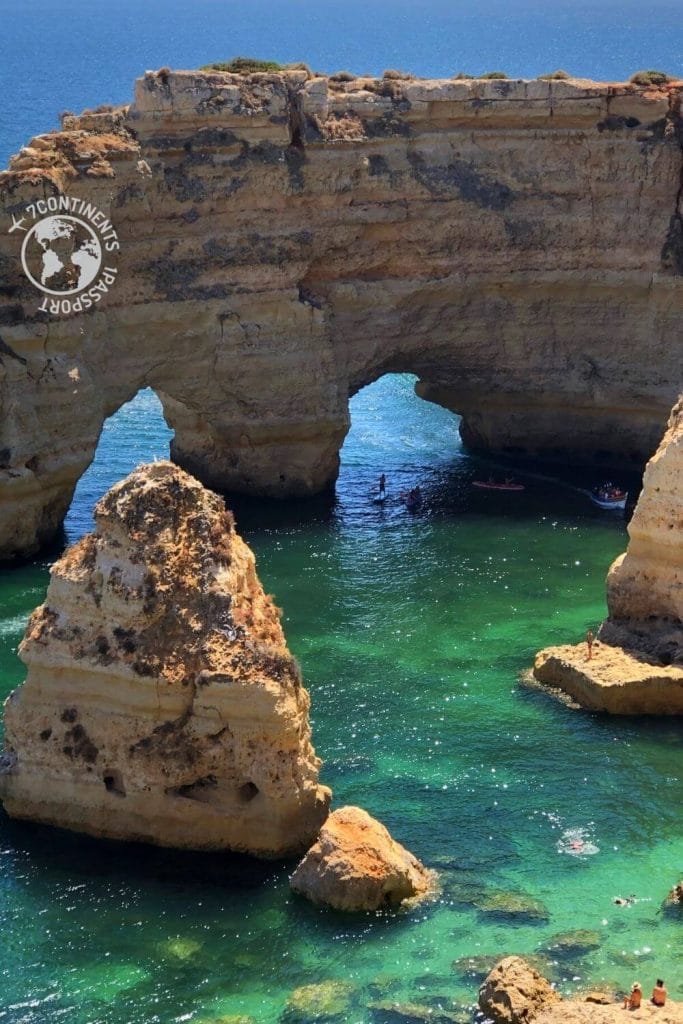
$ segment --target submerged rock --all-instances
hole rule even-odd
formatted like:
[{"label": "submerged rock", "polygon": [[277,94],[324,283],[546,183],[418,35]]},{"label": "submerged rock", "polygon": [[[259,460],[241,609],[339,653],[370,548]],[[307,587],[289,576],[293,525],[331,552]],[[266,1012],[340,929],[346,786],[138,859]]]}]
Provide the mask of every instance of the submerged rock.
[{"label": "submerged rock", "polygon": [[683,908],[683,880],[682,880],[673,886],[668,895],[665,903],[671,906],[675,906]]},{"label": "submerged rock", "polygon": [[5,707],[5,767],[0,773],[0,796],[11,817],[26,818],[100,836],[196,849],[230,849],[271,857],[300,851],[310,845],[327,814],[330,792],[317,781],[320,764],[311,744],[308,716],[309,698],[284,638],[278,610],[259,584],[252,552],[236,533],[233,518],[221,499],[170,462],[139,467],[95,505],[96,530],[73,545],[53,567],[46,600],[31,616],[19,653],[28,668],[27,681],[10,695]]},{"label": "submerged rock", "polygon": [[317,841],[305,856],[291,877],[290,884],[293,890],[306,896],[314,902],[349,911],[366,911],[398,906],[403,901],[426,895],[434,886],[434,874],[425,868],[410,852],[393,840],[386,828],[362,809],[355,807],[343,807],[333,812],[322,827]]},{"label": "submerged rock", "polygon": [[466,1011],[455,1009],[449,1009],[439,1005],[404,1002],[381,1001],[368,1004],[368,1008],[377,1024],[426,1024],[469,1024],[472,1015]]},{"label": "submerged rock", "polygon": [[538,653],[533,670],[534,678],[545,686],[569,695],[579,706],[619,714],[683,715],[683,397],[672,411],[667,431],[658,449],[646,467],[642,491],[628,529],[630,537],[627,551],[613,563],[607,578],[608,619],[603,623],[589,661],[586,644],[548,648]]},{"label": "submerged rock", "polygon": [[476,901],[475,905],[481,914],[496,918],[513,921],[521,921],[535,923],[547,922],[550,918],[548,909],[542,902],[524,893],[508,891],[492,892]]},{"label": "submerged rock", "polygon": [[497,1024],[528,1024],[543,1008],[560,1001],[560,996],[542,976],[520,957],[509,957],[500,961],[487,977],[479,990],[479,1005],[482,1011]]},{"label": "submerged rock", "polygon": [[543,947],[544,951],[557,957],[566,957],[570,958],[585,954],[600,947],[602,940],[600,932],[594,930],[578,929],[572,931],[561,933],[551,937]]},{"label": "submerged rock", "polygon": [[342,1018],[348,1009],[353,991],[353,984],[342,980],[329,980],[319,983],[300,986],[291,993],[281,1019],[282,1024],[309,1024],[309,1022],[331,1022]]}]

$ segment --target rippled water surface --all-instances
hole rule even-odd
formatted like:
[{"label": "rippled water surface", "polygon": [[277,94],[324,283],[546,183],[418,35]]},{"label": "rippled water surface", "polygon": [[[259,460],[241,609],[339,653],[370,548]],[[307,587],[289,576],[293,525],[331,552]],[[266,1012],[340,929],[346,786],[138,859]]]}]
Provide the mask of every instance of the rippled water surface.
[{"label": "rippled water surface", "polygon": [[[660,913],[660,900],[683,867],[680,728],[671,722],[619,721],[574,712],[516,682],[538,647],[580,637],[604,615],[604,571],[626,542],[624,522],[596,512],[574,488],[529,476],[523,494],[493,495],[471,489],[471,479],[497,470],[461,450],[455,417],[414,397],[408,377],[387,377],[356,396],[335,501],[265,506],[243,500],[236,505],[239,528],[256,551],[261,579],[285,611],[286,634],[311,690],[315,741],[337,804],[357,802],[382,819],[400,841],[441,872],[442,894],[433,904],[399,915],[348,918],[316,909],[288,894],[288,865],[264,865],[238,858],[182,855],[91,841],[9,821],[0,814],[1,1024],[147,1024],[154,1021],[210,1021],[244,1013],[265,1024],[278,1021],[292,988],[337,979],[346,983],[348,1004],[337,1021],[384,1024],[384,1012],[367,1006],[387,1000],[432,1006],[471,1006],[481,975],[453,962],[463,957],[543,950],[559,933],[588,928],[587,950],[551,954],[551,972],[565,990],[603,980],[620,987],[664,974],[674,997],[683,997],[679,924]],[[140,460],[167,454],[168,436],[155,397],[147,391],[106,424],[96,461],[81,482],[66,526],[69,541],[90,528],[92,502]],[[0,676],[4,693],[23,678],[15,650],[29,611],[42,599],[48,577],[44,561],[3,573],[0,595]],[[535,920],[520,921],[485,912],[486,900],[503,891],[535,899]],[[420,482],[425,507],[411,515],[399,499],[399,491]],[[575,829],[596,852],[581,858],[565,851]],[[390,494],[384,506],[372,502],[377,475],[385,470]],[[640,900],[626,909],[613,904],[613,898],[633,894]]]}]

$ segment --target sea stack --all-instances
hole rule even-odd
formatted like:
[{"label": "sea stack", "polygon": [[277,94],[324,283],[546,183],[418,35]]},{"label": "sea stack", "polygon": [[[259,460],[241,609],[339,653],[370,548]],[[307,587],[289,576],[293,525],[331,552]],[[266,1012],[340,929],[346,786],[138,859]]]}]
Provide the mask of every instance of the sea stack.
[{"label": "sea stack", "polygon": [[539,682],[567,693],[582,706],[618,714],[683,714],[683,397],[673,408],[664,438],[646,467],[642,491],[628,529],[630,537],[627,551],[615,560],[607,578],[608,619],[603,623],[589,661],[586,644],[549,648],[538,653],[533,672]]},{"label": "sea stack", "polygon": [[96,530],[69,548],[53,568],[46,600],[32,615],[19,651],[29,676],[5,704],[5,751],[0,772],[0,796],[8,814],[98,836],[192,849],[241,851],[265,857],[290,855],[308,849],[327,815],[331,792],[318,781],[320,763],[311,744],[307,697],[297,664],[287,649],[278,610],[257,579],[253,553],[235,531],[234,522],[222,499],[168,461],[140,467],[106,494],[95,507]]}]

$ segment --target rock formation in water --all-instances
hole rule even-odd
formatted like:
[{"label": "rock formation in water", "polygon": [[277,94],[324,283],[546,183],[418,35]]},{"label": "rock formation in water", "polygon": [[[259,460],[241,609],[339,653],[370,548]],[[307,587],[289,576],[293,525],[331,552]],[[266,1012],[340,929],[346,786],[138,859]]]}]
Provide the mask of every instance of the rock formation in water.
[{"label": "rock formation in water", "polygon": [[268,857],[302,852],[312,843],[328,811],[330,791],[318,783],[319,761],[310,742],[309,699],[283,635],[278,611],[259,583],[252,553],[235,531],[233,518],[223,501],[169,461],[142,466],[108,492],[95,508],[96,530],[73,545],[54,566],[45,603],[32,614],[19,652],[29,676],[5,704],[5,754],[0,779],[0,796],[8,814],[95,835],[194,849],[231,849]]},{"label": "rock formation in water", "polygon": [[479,1003],[481,1010],[496,1024],[590,1024],[620,1024],[625,1018],[646,1019],[663,1024],[683,1024],[683,1004],[668,1000],[664,1008],[650,1005],[645,992],[641,1008],[636,1011],[625,1011],[621,999],[615,1000],[606,994],[595,992],[581,998],[561,999],[546,980],[524,960],[518,957],[507,957],[496,965],[480,988]]},{"label": "rock formation in water", "polygon": [[[680,384],[679,324],[683,306],[681,209],[680,82],[659,88],[577,81],[506,81],[330,78],[301,71],[247,75],[163,70],[138,79],[131,107],[64,118],[62,130],[33,138],[0,178],[0,477],[0,557],[31,551],[56,533],[77,481],[93,457],[103,420],[146,385],[157,391],[174,434],[171,457],[210,486],[275,496],[318,492],[335,481],[340,447],[349,425],[348,396],[388,371],[411,371],[419,376],[418,394],[463,414],[462,435],[474,448],[573,461],[612,458],[640,465],[652,453]],[[59,204],[66,196],[96,206],[116,240],[114,283],[80,312],[50,312],[63,299],[38,292],[22,271],[20,252],[34,217],[8,231],[33,202]]]},{"label": "rock formation in water", "polygon": [[479,1005],[483,1012],[497,1024],[524,1024],[536,1017],[541,1009],[559,1001],[560,997],[545,978],[524,960],[514,955],[501,960],[492,970],[481,985],[479,992]]},{"label": "rock formation in water", "polygon": [[358,807],[342,807],[333,812],[322,827],[318,838],[291,876],[290,883],[293,890],[306,896],[314,902],[345,911],[370,911],[399,905],[404,901],[424,896],[434,888],[434,874],[423,866],[412,854],[394,840],[382,824]]},{"label": "rock formation in water", "polygon": [[608,619],[603,623],[589,661],[586,644],[548,648],[538,653],[533,672],[538,682],[569,694],[580,706],[620,714],[683,714],[683,397],[672,410],[667,431],[658,449],[646,467],[641,495],[628,528],[630,537],[627,552],[616,559],[609,572],[607,584]]}]

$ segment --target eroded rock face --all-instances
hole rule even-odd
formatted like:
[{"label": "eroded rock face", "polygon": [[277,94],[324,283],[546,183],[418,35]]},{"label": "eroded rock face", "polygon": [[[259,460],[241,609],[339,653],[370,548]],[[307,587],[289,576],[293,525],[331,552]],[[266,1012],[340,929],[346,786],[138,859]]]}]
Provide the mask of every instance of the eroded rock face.
[{"label": "eroded rock face", "polygon": [[[59,528],[78,478],[92,459],[103,420],[145,385],[156,389],[175,434],[171,457],[211,486],[268,495],[311,494],[332,485],[349,420],[348,397],[387,371],[413,371],[420,395],[463,414],[462,435],[475,448],[581,462],[605,456],[638,464],[651,454],[679,388],[683,253],[678,212],[682,159],[679,137],[680,83],[660,89],[579,81],[451,81],[358,79],[343,83],[296,71],[242,76],[216,72],[150,72],[136,82],[133,105],[107,113],[65,118],[63,131],[37,136],[0,173],[0,272],[0,557],[34,550]],[[27,203],[66,194],[93,202],[112,223],[120,243],[116,284],[89,311],[65,317],[36,312],[42,299],[21,269],[22,230],[6,230]]]},{"label": "eroded rock face", "polygon": [[426,895],[434,886],[434,876],[408,851],[394,840],[382,824],[358,807],[342,807],[333,812],[323,826],[317,840],[297,867],[290,880],[292,889],[317,903],[348,911],[367,911],[400,905],[403,901]]},{"label": "eroded rock face", "polygon": [[663,440],[645,470],[643,488],[628,529],[630,537],[627,551],[613,562],[607,581],[608,618],[603,624],[589,661],[586,644],[548,648],[537,654],[533,674],[540,683],[567,693],[581,706],[618,714],[683,714],[683,398],[674,407]]},{"label": "eroded rock face", "polygon": [[503,959],[496,965],[480,987],[479,994],[479,1005],[482,1011],[497,1024],[526,1024],[536,1018],[540,1011],[560,1000],[560,996],[540,974],[520,957],[512,956]]},{"label": "eroded rock face", "polygon": [[107,493],[95,508],[96,531],[74,544],[54,566],[45,603],[32,614],[19,652],[29,676],[5,703],[5,768],[0,774],[0,796],[9,814],[96,835],[194,849],[232,849],[271,857],[302,851],[312,842],[327,813],[330,791],[317,782],[320,764],[311,744],[308,718],[309,698],[283,636],[278,610],[259,584],[251,551],[235,532],[233,519],[222,500],[168,461],[141,467]]}]

